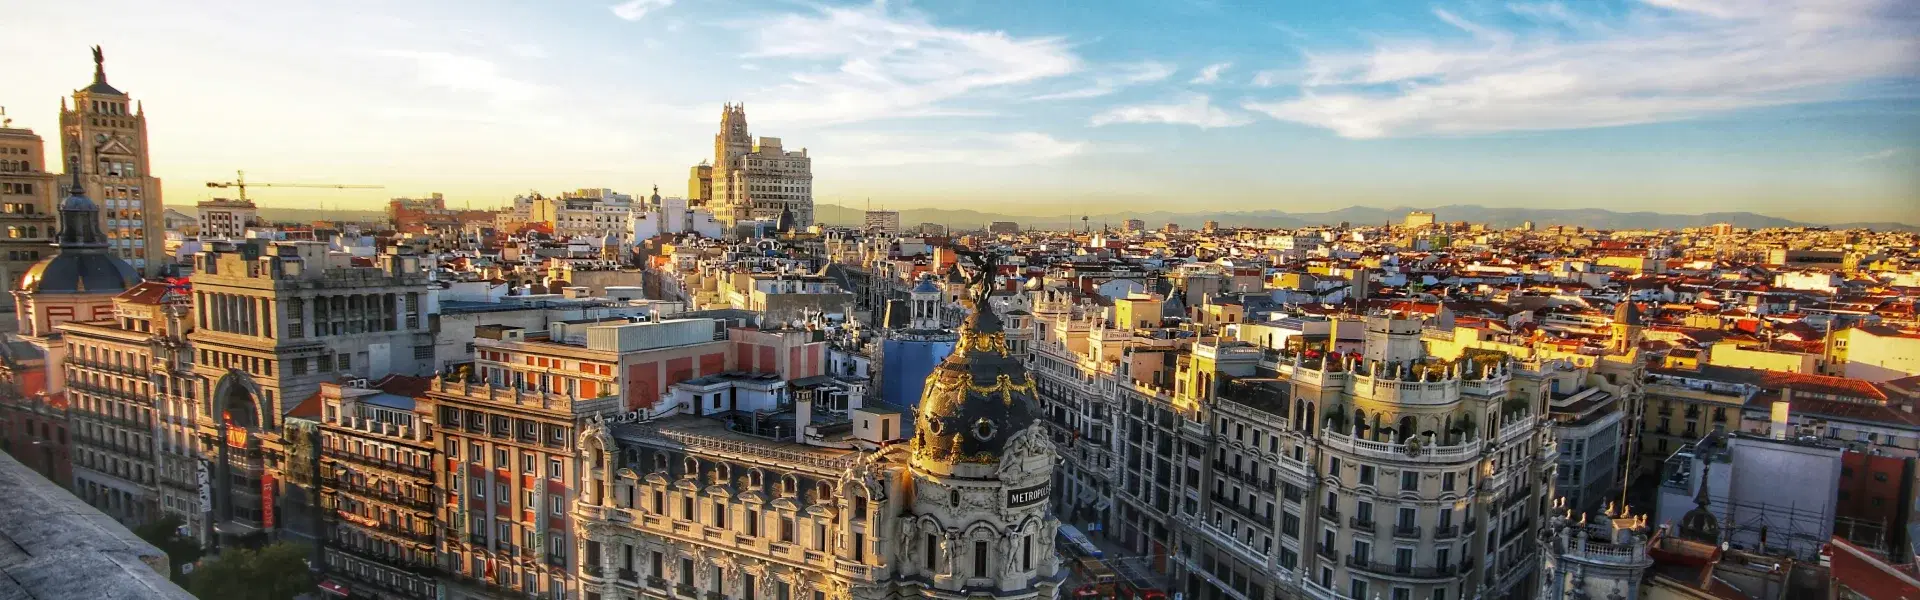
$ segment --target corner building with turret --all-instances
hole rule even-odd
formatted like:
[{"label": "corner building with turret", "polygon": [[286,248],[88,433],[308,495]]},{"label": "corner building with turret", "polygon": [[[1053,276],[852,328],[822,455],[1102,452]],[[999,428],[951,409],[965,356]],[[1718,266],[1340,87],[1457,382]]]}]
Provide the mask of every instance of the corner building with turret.
[{"label": "corner building with turret", "polygon": [[[582,598],[589,600],[697,598],[737,600],[1054,599],[1066,575],[1052,546],[1058,526],[1050,501],[1056,448],[1036,416],[1036,385],[1019,359],[1009,354],[1001,321],[989,310],[977,310],[959,330],[960,347],[929,375],[917,417],[886,404],[866,402],[863,383],[822,376],[769,385],[740,385],[724,395],[704,391],[637,418],[591,421],[579,436],[583,488],[572,514],[580,540]],[[987,306],[983,290],[975,306]]]},{"label": "corner building with turret", "polygon": [[1340,315],[1332,319],[1365,328],[1360,345],[1321,334],[1271,340],[1249,327],[1214,327],[1162,318],[1161,298],[1141,295],[1114,300],[1111,309],[1059,287],[1036,290],[1033,370],[1038,376],[1042,419],[1052,427],[1064,458],[1055,483],[1063,520],[1108,543],[1104,559],[1153,580],[1152,584],[1196,600],[1348,599],[1429,600],[1520,598],[1532,593],[1537,524],[1552,501],[1556,450],[1544,402],[1509,395],[1514,363],[1496,352],[1444,360],[1426,352],[1420,319],[1398,314]]}]

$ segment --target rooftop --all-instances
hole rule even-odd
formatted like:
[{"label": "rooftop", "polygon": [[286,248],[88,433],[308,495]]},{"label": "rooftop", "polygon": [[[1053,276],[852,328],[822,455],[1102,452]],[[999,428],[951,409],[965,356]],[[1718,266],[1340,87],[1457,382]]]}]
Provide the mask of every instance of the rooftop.
[{"label": "rooftop", "polygon": [[0,599],[132,598],[192,600],[192,596],[168,580],[169,564],[166,555],[118,523],[5,454],[0,454],[0,491],[8,500],[0,505],[0,559]]}]

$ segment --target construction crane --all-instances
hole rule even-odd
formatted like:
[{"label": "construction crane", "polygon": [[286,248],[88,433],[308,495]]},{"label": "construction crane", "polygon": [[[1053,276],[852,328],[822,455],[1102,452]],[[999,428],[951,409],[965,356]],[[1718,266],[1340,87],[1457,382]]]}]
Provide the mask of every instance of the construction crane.
[{"label": "construction crane", "polygon": [[375,185],[331,184],[272,183],[249,182],[244,179],[244,171],[237,171],[236,180],[231,182],[207,182],[206,187],[211,188],[237,188],[239,200],[244,201],[248,200],[246,193],[247,187],[289,187],[312,188],[351,189],[381,189],[385,186]]}]

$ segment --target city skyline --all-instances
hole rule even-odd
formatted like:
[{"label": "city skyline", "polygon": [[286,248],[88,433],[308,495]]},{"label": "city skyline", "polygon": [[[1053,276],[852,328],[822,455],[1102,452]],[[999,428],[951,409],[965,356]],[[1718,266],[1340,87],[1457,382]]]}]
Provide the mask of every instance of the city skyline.
[{"label": "city skyline", "polygon": [[1686,213],[1746,211],[1811,222],[1920,221],[1920,182],[1914,181],[1920,115],[1910,107],[1920,73],[1920,11],[1893,1],[1698,4],[1676,0],[1593,3],[1407,3],[1259,8],[1198,1],[1106,11],[987,3],[952,6],[898,3],[780,4],[637,0],[549,6],[419,4],[365,11],[193,3],[189,9],[113,3],[26,6],[5,26],[0,48],[28,57],[0,102],[17,125],[57,140],[57,100],[88,81],[87,45],[102,44],[114,84],[149,106],[153,168],[174,206],[208,198],[204,181],[225,181],[241,168],[260,181],[381,184],[373,191],[255,191],[261,206],[375,209],[389,197],[446,192],[450,205],[495,208],[517,193],[595,187],[685,195],[686,165],[706,157],[723,102],[745,102],[755,131],[805,145],[814,158],[818,203],[903,209],[939,206],[1046,215],[1101,208],[1328,211],[1348,206],[1543,205]]}]

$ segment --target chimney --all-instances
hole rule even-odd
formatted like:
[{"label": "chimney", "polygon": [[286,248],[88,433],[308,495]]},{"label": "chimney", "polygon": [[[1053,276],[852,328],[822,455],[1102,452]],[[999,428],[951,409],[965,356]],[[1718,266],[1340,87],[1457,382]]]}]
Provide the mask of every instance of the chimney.
[{"label": "chimney", "polygon": [[1790,389],[1783,390],[1783,399],[1773,404],[1771,410],[1771,438],[1777,440],[1785,440],[1788,436],[1788,428],[1790,412]]}]

